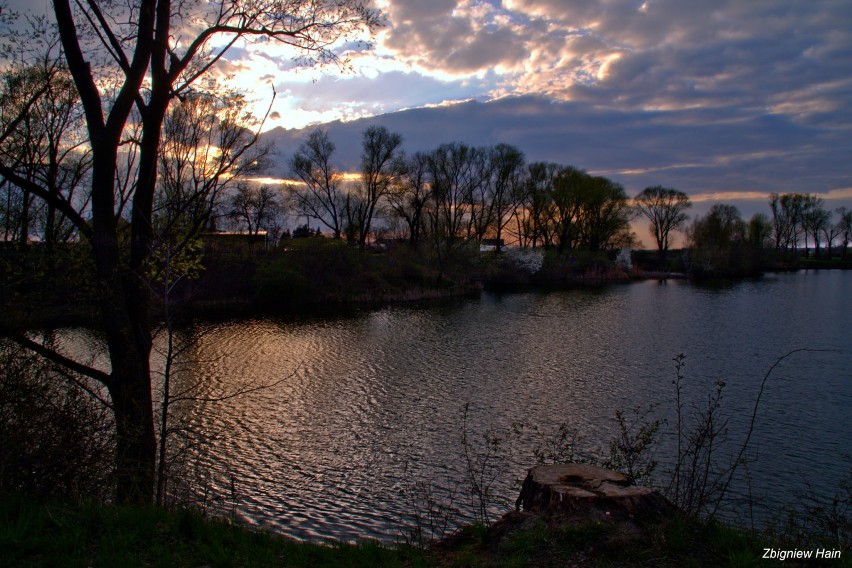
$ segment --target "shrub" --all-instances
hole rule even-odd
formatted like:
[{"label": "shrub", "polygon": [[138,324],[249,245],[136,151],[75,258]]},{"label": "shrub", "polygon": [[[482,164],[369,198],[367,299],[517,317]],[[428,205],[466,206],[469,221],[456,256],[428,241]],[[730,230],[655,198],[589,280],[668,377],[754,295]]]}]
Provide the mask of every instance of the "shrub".
[{"label": "shrub", "polygon": [[108,497],[112,490],[113,445],[111,415],[97,391],[80,378],[60,369],[8,342],[0,342],[0,491],[16,492],[37,497]]}]

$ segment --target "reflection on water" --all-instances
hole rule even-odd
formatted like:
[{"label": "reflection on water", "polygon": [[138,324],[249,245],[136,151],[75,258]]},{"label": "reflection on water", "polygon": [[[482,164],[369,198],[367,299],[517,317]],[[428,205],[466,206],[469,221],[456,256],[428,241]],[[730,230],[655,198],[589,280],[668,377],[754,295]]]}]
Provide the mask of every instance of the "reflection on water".
[{"label": "reflection on water", "polygon": [[[201,380],[213,393],[226,393],[257,384],[277,384],[256,394],[203,405],[193,415],[202,430],[225,433],[202,457],[213,473],[208,483],[226,493],[233,478],[240,501],[238,513],[243,519],[298,538],[398,538],[411,513],[414,480],[452,489],[466,479],[461,442],[462,406],[469,401],[472,439],[479,440],[486,428],[505,429],[520,421],[551,432],[565,420],[580,428],[589,446],[604,447],[614,429],[613,410],[660,402],[659,414],[671,418],[675,355],[686,353],[686,395],[700,403],[718,378],[728,382],[723,405],[731,413],[730,440],[741,441],[759,384],[770,365],[789,350],[804,347],[831,351],[795,355],[777,368],[767,383],[749,456],[752,493],[760,495],[758,516],[777,512],[781,502],[808,483],[819,492],[831,492],[849,464],[841,455],[851,453],[852,368],[849,364],[852,335],[847,319],[852,310],[852,272],[779,274],[723,288],[701,288],[685,282],[648,282],[604,288],[543,294],[489,295],[448,306],[424,308],[394,307],[343,319],[295,321],[256,320],[196,326],[200,340],[185,360],[193,380]],[[507,506],[518,494],[514,483],[534,461],[529,430],[504,442],[511,459],[497,489]],[[471,515],[471,503],[463,499],[462,510]],[[740,480],[737,490],[745,494],[747,486]]]}]

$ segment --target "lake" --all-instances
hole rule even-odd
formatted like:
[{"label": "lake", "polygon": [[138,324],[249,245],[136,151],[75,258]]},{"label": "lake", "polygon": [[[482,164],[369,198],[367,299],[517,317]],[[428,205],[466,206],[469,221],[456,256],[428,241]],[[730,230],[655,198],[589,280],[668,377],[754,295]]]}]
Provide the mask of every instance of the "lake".
[{"label": "lake", "polygon": [[[196,339],[184,355],[177,379],[180,385],[202,384],[207,397],[221,397],[266,384],[272,387],[180,410],[183,419],[210,441],[202,450],[195,450],[198,483],[214,494],[235,496],[235,514],[246,522],[301,539],[398,539],[410,529],[414,512],[424,512],[429,500],[453,506],[455,522],[472,521],[474,505],[467,492],[467,464],[461,436],[467,429],[469,452],[482,452],[484,432],[503,438],[495,449],[492,512],[511,508],[518,493],[516,482],[536,462],[532,451],[566,422],[581,434],[583,452],[605,447],[616,430],[614,411],[657,404],[651,416],[667,419],[657,448],[661,480],[674,449],[674,356],[685,354],[684,389],[688,402],[703,405],[717,380],[725,380],[723,411],[729,417],[727,442],[721,446],[719,457],[729,461],[742,442],[763,377],[778,358],[795,349],[812,349],[786,357],[771,373],[761,400],[746,468],[741,468],[734,484],[735,510],[765,521],[804,489],[830,496],[849,469],[852,450],[852,326],[852,271],[801,271],[709,288],[676,279],[546,293],[490,294],[435,306],[390,307],[337,318],[268,319],[199,324],[186,333]],[[741,504],[751,494],[752,509]]]}]

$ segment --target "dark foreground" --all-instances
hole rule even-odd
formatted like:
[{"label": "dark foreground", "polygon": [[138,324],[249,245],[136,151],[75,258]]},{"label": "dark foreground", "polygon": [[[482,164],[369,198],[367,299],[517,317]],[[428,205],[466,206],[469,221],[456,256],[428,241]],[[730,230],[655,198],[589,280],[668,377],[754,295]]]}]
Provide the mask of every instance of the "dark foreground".
[{"label": "dark foreground", "polygon": [[[596,523],[567,526],[552,525],[514,512],[489,528],[472,526],[446,540],[423,549],[403,544],[390,546],[373,542],[316,544],[297,542],[187,510],[171,511],[85,504],[35,503],[26,499],[4,496],[0,502],[0,566],[285,566],[302,567],[341,566],[364,567],[475,566],[552,567],[577,566],[744,566],[775,565],[779,560],[762,560],[766,547],[782,548],[763,535],[679,518],[653,527],[640,537],[625,538],[615,526]],[[840,551],[840,559],[813,561],[810,565],[850,566],[847,551]],[[804,565],[799,561],[786,559],[784,566]]]}]

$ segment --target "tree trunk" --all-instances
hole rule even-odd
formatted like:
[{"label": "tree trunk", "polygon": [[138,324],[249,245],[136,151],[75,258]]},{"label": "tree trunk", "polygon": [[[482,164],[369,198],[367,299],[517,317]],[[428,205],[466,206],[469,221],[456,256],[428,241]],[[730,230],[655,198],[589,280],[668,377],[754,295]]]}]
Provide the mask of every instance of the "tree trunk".
[{"label": "tree trunk", "polygon": [[92,172],[93,249],[99,290],[101,319],[108,347],[111,369],[108,391],[112,399],[116,430],[116,498],[118,502],[150,503],[153,497],[156,453],[156,435],[154,429],[149,360],[152,342],[148,320],[148,294],[141,279],[123,260],[119,249],[117,220],[114,215],[113,187],[116,144],[102,146],[94,145],[95,159]]},{"label": "tree trunk", "polygon": [[109,390],[112,400],[116,425],[116,500],[121,503],[149,504],[153,498],[156,451],[156,440],[152,408],[150,382],[147,361],[139,360],[129,360],[124,362],[125,372],[119,374],[115,372],[115,360],[113,360],[114,370],[113,375],[114,383]]}]

